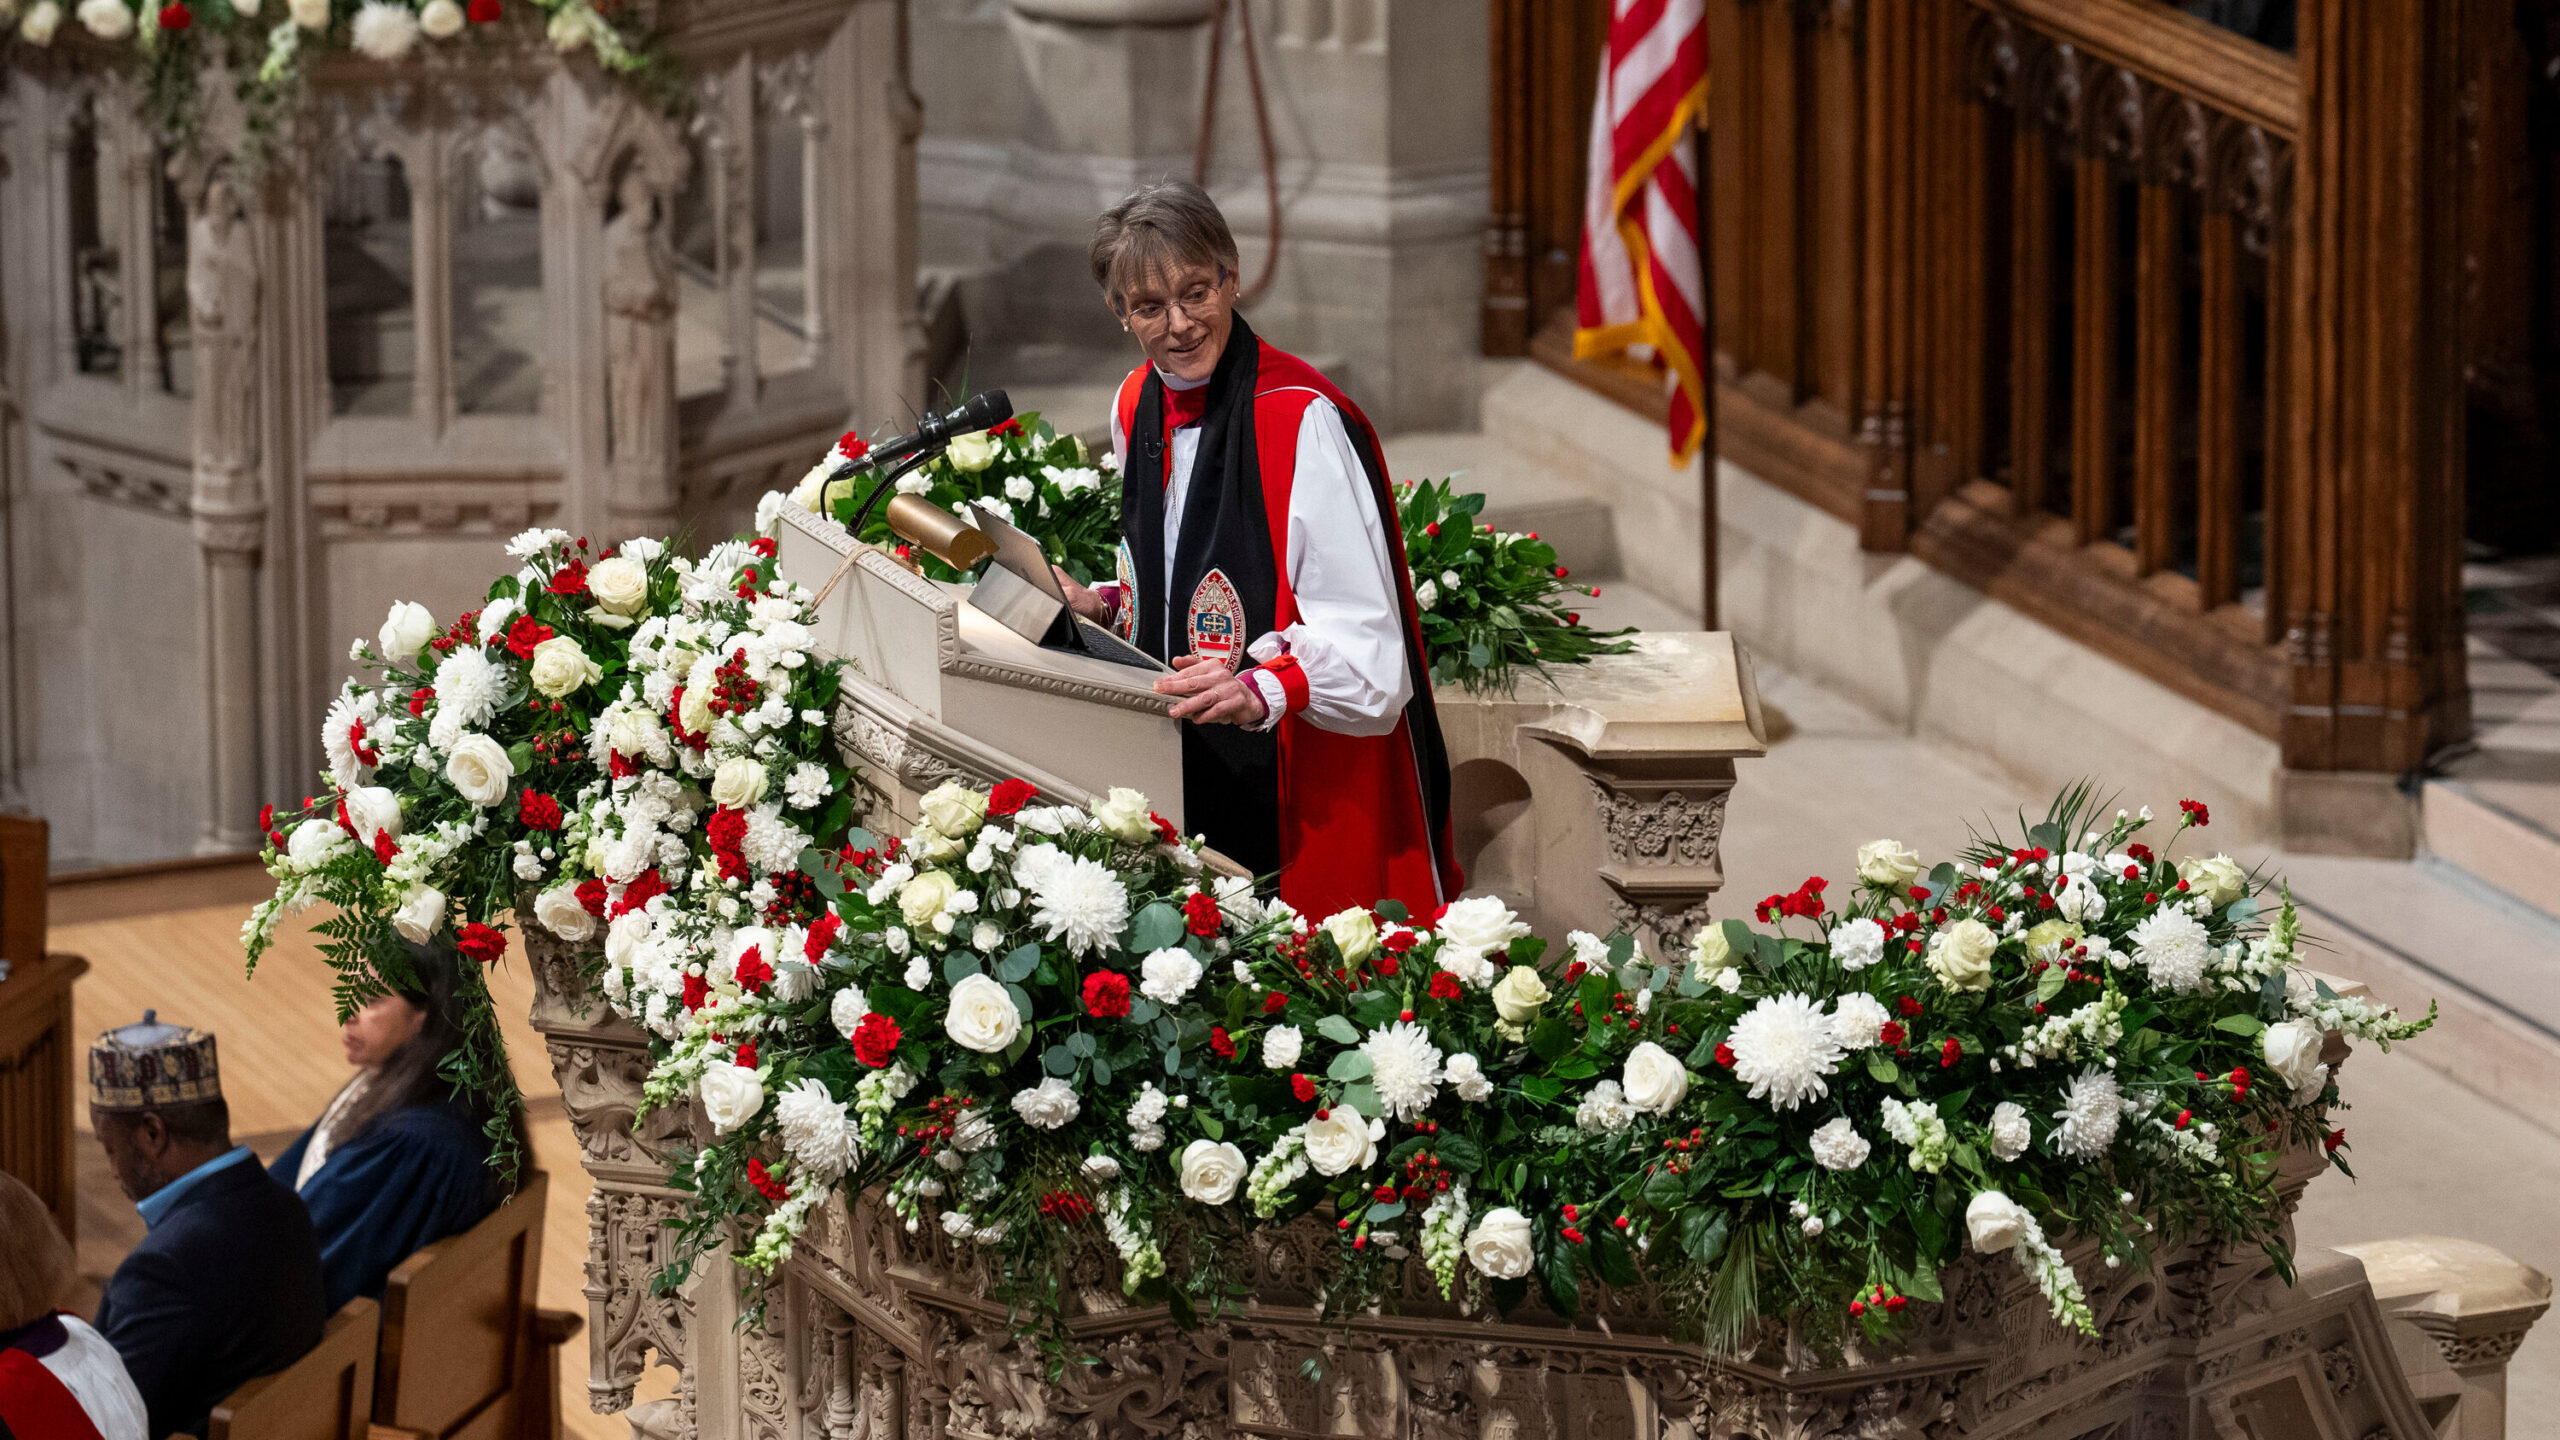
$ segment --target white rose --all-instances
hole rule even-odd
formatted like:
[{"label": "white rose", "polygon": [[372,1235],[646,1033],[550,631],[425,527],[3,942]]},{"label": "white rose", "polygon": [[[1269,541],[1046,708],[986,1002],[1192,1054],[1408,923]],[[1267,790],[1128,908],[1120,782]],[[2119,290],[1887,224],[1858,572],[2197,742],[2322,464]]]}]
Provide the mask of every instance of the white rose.
[{"label": "white rose", "polygon": [[417,17],[402,0],[366,0],[350,24],[349,40],[352,47],[370,58],[387,63],[402,59],[415,44],[420,29]]},{"label": "white rose", "polygon": [[536,899],[534,909],[537,920],[559,938],[573,943],[589,940],[597,928],[597,919],[578,901],[574,886],[560,885],[544,891]]},{"label": "white rose", "polygon": [[369,848],[374,844],[376,834],[386,832],[396,840],[402,832],[402,815],[397,795],[386,787],[364,786],[348,791],[345,798],[349,821],[359,842]]},{"label": "white rose", "polygon": [[2027,1211],[1997,1189],[1976,1193],[1967,1207],[1966,1223],[1974,1248],[1982,1254],[1996,1253],[2013,1248],[2024,1238],[2031,1219]]},{"label": "white rose", "polygon": [[449,38],[461,31],[466,18],[463,8],[452,0],[429,0],[420,12],[420,28],[430,38],[441,40]]},{"label": "white rose", "polygon": [[958,883],[952,876],[940,871],[929,871],[903,883],[897,890],[897,900],[901,914],[910,928],[920,929],[929,926],[950,908],[958,892]]},{"label": "white rose", "polygon": [[554,636],[535,645],[529,668],[529,679],[534,689],[546,698],[559,699],[602,678],[604,672],[586,654],[575,639],[565,636]]},{"label": "white rose", "polygon": [[285,848],[288,860],[297,869],[310,870],[323,864],[336,853],[345,832],[331,819],[313,818],[301,822],[290,835]]},{"label": "white rose", "polygon": [[998,444],[988,431],[982,430],[954,437],[947,446],[945,457],[954,469],[966,473],[976,473],[986,470],[996,457]]},{"label": "white rose", "polygon": [[2003,1162],[2014,1161],[2028,1149],[2032,1141],[2032,1130],[2026,1109],[2014,1101],[2002,1101],[1995,1107],[1989,1123],[1990,1147],[1995,1158]]},{"label": "white rose", "polygon": [[1002,1051],[1012,1044],[1021,1030],[1022,1018],[1011,997],[1002,984],[982,973],[965,977],[951,990],[945,1028],[954,1042],[979,1053],[992,1054]]},{"label": "white rose", "polygon": [[1474,955],[1482,955],[1508,947],[1512,940],[1529,935],[1529,927],[1519,922],[1514,911],[1497,897],[1483,896],[1462,899],[1448,905],[1435,926],[1444,943]]},{"label": "white rose", "polygon": [[1071,1087],[1060,1077],[1048,1076],[1039,1085],[1021,1090],[1014,1095],[1010,1103],[1026,1124],[1037,1129],[1055,1130],[1071,1122],[1080,1114],[1080,1101]]},{"label": "white rose", "polygon": [[1711,922],[1700,929],[1693,938],[1691,949],[1692,975],[1701,982],[1709,981],[1717,972],[1735,967],[1736,963],[1731,946],[1720,922]]},{"label": "white rose", "polygon": [[1516,1279],[1528,1275],[1534,1261],[1531,1222],[1518,1209],[1506,1206],[1485,1213],[1463,1243],[1466,1256],[1474,1269],[1492,1279]]},{"label": "white rose", "polygon": [[688,685],[678,705],[677,717],[686,733],[697,736],[707,735],[715,719],[711,709],[711,688],[707,685]]},{"label": "white rose", "polygon": [[1141,966],[1141,992],[1165,1005],[1175,1005],[1195,987],[1203,974],[1200,962],[1187,951],[1179,948],[1156,950],[1145,957]]},{"label": "white rose", "polygon": [[1638,1110],[1658,1115],[1666,1115],[1684,1099],[1689,1085],[1688,1073],[1683,1064],[1654,1042],[1645,1040],[1633,1048],[1623,1065],[1623,1090],[1629,1103]]},{"label": "white rose", "polygon": [[134,27],[133,13],[119,0],[82,0],[75,13],[81,24],[99,39],[112,42],[122,40],[131,34]]},{"label": "white rose", "polygon": [[589,590],[599,605],[610,613],[626,617],[637,616],[647,608],[649,587],[646,566],[639,561],[622,554],[600,561],[588,571]]},{"label": "white rose", "polygon": [[1552,996],[1537,970],[1529,966],[1512,966],[1492,990],[1491,998],[1500,1019],[1513,1025],[1524,1025],[1538,1014],[1540,1007]]},{"label": "white rose", "polygon": [[2218,854],[2208,858],[2190,858],[2180,861],[2177,867],[2180,878],[2187,882],[2191,894],[2204,898],[2211,909],[2218,911],[2228,906],[2245,892],[2248,877],[2239,865],[2228,855]]},{"label": "white rose", "polygon": [[1093,818],[1105,832],[1122,841],[1134,844],[1146,843],[1154,838],[1155,832],[1150,819],[1149,801],[1143,793],[1126,787],[1112,787],[1103,800],[1094,804],[1091,810]]},{"label": "white rose", "polygon": [[714,773],[709,795],[716,805],[741,810],[751,807],[765,795],[768,785],[766,765],[754,756],[740,755],[721,760]]},{"label": "white rose", "polygon": [[1414,588],[1415,600],[1419,609],[1430,610],[1436,605],[1439,594],[1436,582],[1426,578],[1417,583]]},{"label": "white rose", "polygon": [[485,810],[505,799],[514,771],[505,750],[493,739],[484,734],[465,734],[452,748],[445,767],[445,777],[467,801]]},{"label": "white rose", "polygon": [[732,1064],[713,1064],[706,1068],[699,1085],[700,1098],[717,1132],[725,1133],[738,1127],[754,1117],[762,1107],[764,1100],[763,1084],[756,1071]]},{"label": "white rose", "polygon": [[924,824],[943,837],[957,839],[973,834],[982,827],[988,796],[955,781],[946,781],[924,795],[919,802],[919,814]]},{"label": "white rose", "polygon": [[444,925],[448,898],[433,886],[421,885],[411,891],[392,919],[395,930],[405,939],[415,944],[425,944]]},{"label": "white rose", "polygon": [[1998,943],[1997,935],[1979,921],[1966,918],[1934,936],[1925,955],[1929,968],[1947,988],[1960,991],[1983,991],[1992,984],[1992,959]]},{"label": "white rose", "polygon": [[1443,1079],[1450,1084],[1461,1101],[1479,1103],[1491,1097],[1494,1087],[1489,1077],[1483,1074],[1480,1063],[1473,1054],[1462,1052],[1449,1057],[1443,1068]]},{"label": "white rose", "polygon": [[425,606],[402,600],[392,605],[378,635],[378,650],[384,660],[406,664],[412,661],[437,632],[436,622]]},{"label": "white rose", "polygon": [[1248,1168],[1244,1155],[1235,1145],[1202,1139],[1192,1141],[1182,1152],[1179,1164],[1179,1182],[1184,1194],[1193,1201],[1208,1205],[1222,1205],[1229,1202],[1247,1175]]},{"label": "white rose", "polygon": [[2320,1058],[2326,1039],[2320,1031],[2290,1019],[2269,1027],[2262,1034],[2262,1054],[2269,1067],[2292,1088],[2294,1100],[2302,1102],[2315,1098],[2326,1083],[2326,1070]]},{"label": "white rose", "polygon": [[1108,1183],[1120,1177],[1122,1167],[1115,1158],[1105,1155],[1093,1155],[1084,1160],[1079,1168],[1085,1177],[1098,1183]]},{"label": "white rose", "polygon": [[1383,1137],[1383,1123],[1369,1120],[1351,1106],[1338,1104],[1323,1112],[1323,1118],[1309,1120],[1303,1127],[1304,1148],[1311,1165],[1322,1175],[1331,1176],[1370,1166],[1376,1157],[1378,1140]]},{"label": "white rose", "polygon": [[1366,910],[1355,907],[1340,911],[1324,920],[1321,927],[1334,941],[1347,964],[1359,964],[1375,953],[1378,947],[1378,933],[1374,919]]},{"label": "white rose", "polygon": [[1303,1035],[1299,1027],[1283,1025],[1266,1032],[1263,1040],[1262,1059],[1267,1068],[1275,1070],[1291,1070],[1298,1063],[1303,1047]]},{"label": "white rose", "polygon": [[1917,853],[1892,839],[1880,839],[1861,846],[1856,857],[1857,873],[1863,882],[1897,893],[1905,892],[1922,871]]},{"label": "white rose", "polygon": [[62,19],[62,10],[57,0],[41,0],[27,12],[20,25],[19,33],[28,43],[40,47],[48,46],[58,30]]}]

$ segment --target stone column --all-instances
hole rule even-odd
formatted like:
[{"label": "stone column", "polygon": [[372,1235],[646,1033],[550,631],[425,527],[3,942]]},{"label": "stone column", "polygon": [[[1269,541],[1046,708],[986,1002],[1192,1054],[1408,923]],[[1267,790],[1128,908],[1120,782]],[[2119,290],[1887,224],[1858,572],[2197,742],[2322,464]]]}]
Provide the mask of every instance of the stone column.
[{"label": "stone column", "polygon": [[267,509],[260,476],[259,367],[261,264],[249,215],[227,177],[209,182],[189,226],[187,293],[196,358],[191,505],[194,533],[203,556],[202,646],[207,714],[208,815],[196,845],[199,854],[249,850],[259,839],[252,817],[258,805],[260,733],[257,591]]}]

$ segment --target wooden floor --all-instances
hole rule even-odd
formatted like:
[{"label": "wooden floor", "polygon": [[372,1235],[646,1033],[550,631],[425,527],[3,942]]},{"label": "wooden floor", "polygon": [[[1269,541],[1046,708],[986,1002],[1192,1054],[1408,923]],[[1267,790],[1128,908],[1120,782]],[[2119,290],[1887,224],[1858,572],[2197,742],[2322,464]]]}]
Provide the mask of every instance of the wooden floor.
[{"label": "wooden floor", "polygon": [[[188,908],[149,913],[148,901],[83,897],[57,907],[49,949],[85,955],[93,967],[74,992],[79,1033],[89,1035],[139,1019],[143,1010],[214,1033],[235,1136],[270,1159],[310,1124],[348,1075],[339,1044],[326,962],[312,945],[305,926],[289,923],[253,978],[245,976],[239,935],[245,903],[196,904],[208,896],[200,882],[167,888]],[[540,1042],[525,1020],[531,1000],[531,978],[519,952],[513,952],[490,975],[517,1076],[528,1100],[529,1128],[538,1163],[552,1176],[549,1213],[545,1216],[540,1304],[582,1314],[588,1184]],[[94,1309],[97,1288],[142,1232],[138,1216],[116,1187],[82,1117],[79,1253],[85,1283],[79,1308]],[[583,1332],[561,1354],[565,1435],[622,1440],[632,1433],[622,1418],[587,1411],[587,1337]],[[670,1393],[670,1371],[656,1369],[640,1398]]]}]

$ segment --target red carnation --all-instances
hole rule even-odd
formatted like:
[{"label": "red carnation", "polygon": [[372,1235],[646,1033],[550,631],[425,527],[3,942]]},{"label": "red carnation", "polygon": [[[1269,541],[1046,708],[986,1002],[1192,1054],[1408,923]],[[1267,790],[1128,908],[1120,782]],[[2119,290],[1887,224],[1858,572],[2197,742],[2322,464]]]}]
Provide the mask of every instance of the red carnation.
[{"label": "red carnation", "polygon": [[2179,808],[2184,815],[2195,827],[2202,828],[2209,825],[2209,809],[2203,802],[2186,799],[2179,801]]},{"label": "red carnation", "polygon": [[554,574],[547,587],[551,593],[566,596],[590,593],[586,564],[582,561],[573,560]]},{"label": "red carnation", "polygon": [[745,879],[747,868],[742,849],[747,827],[747,819],[744,811],[724,806],[716,809],[705,825],[705,837],[718,863],[723,879]]},{"label": "red carnation", "polygon": [[1900,1045],[1906,1038],[1906,1030],[1899,1022],[1887,1021],[1879,1029],[1879,1039],[1881,1043],[1889,1045]]},{"label": "red carnation", "polygon": [[2331,1131],[2323,1140],[2324,1152],[2332,1154],[2345,1143],[2346,1133],[2343,1128]]},{"label": "red carnation", "polygon": [[519,817],[528,830],[548,832],[560,829],[563,822],[563,814],[559,803],[553,798],[528,790],[520,794]]},{"label": "red carnation", "polygon": [[159,27],[165,30],[177,31],[189,29],[193,21],[191,13],[185,3],[171,3],[161,8],[158,18]]},{"label": "red carnation", "polygon": [[1214,937],[1220,932],[1222,918],[1219,905],[1215,897],[1205,892],[1195,891],[1186,899],[1184,907],[1189,933],[1203,937]]},{"label": "red carnation", "polygon": [[1458,978],[1452,972],[1440,971],[1433,975],[1429,987],[1429,993],[1432,998],[1445,1001],[1458,999],[1462,993]]},{"label": "red carnation", "polygon": [[681,1002],[689,1012],[698,1010],[708,998],[709,983],[706,977],[698,974],[689,974],[684,977],[682,991]]},{"label": "red carnation", "polygon": [[986,810],[988,817],[1001,817],[1014,815],[1038,795],[1037,787],[1019,778],[1008,778],[995,786],[990,793]]},{"label": "red carnation", "polygon": [[367,729],[364,723],[359,721],[350,724],[349,742],[351,753],[362,764],[370,766],[379,764],[379,751],[367,743]]},{"label": "red carnation", "polygon": [[1176,827],[1164,817],[1150,810],[1148,819],[1160,841],[1169,845],[1178,843],[1182,837]]},{"label": "red carnation", "polygon": [[1726,1068],[1732,1068],[1736,1063],[1735,1054],[1728,1043],[1718,1042],[1713,1053],[1715,1063]]},{"label": "red carnation", "polygon": [[652,868],[625,884],[622,895],[612,906],[610,918],[618,919],[624,914],[643,909],[652,898],[669,893],[669,888],[657,869]]},{"label": "red carnation", "polygon": [[608,904],[608,885],[602,878],[591,878],[578,884],[574,892],[575,897],[587,913],[597,918],[603,918]]},{"label": "red carnation", "polygon": [[760,536],[750,543],[751,552],[762,558],[773,558],[778,552],[778,544],[772,537]]},{"label": "red carnation", "polygon": [[1288,997],[1283,993],[1276,991],[1266,993],[1263,1009],[1268,1014],[1277,1014],[1288,1005]]},{"label": "red carnation", "polygon": [[399,852],[388,829],[378,829],[374,838],[373,850],[377,861],[387,867]]},{"label": "red carnation", "polygon": [[826,911],[809,925],[804,948],[804,956],[812,966],[819,962],[842,929],[842,920],[832,911]]},{"label": "red carnation", "polygon": [[741,1045],[736,1053],[735,1064],[740,1067],[751,1070],[757,1068],[758,1062],[757,1042],[750,1040]]},{"label": "red carnation", "polygon": [[482,965],[492,964],[502,958],[506,947],[505,933],[482,922],[470,922],[463,927],[456,941],[457,947],[464,956]]},{"label": "red carnation", "polygon": [[537,621],[531,615],[520,615],[510,623],[504,637],[508,650],[520,659],[529,659],[537,645],[555,636],[552,628]]},{"label": "red carnation", "polygon": [[857,1061],[876,1070],[890,1065],[903,1034],[896,1021],[887,1015],[876,1011],[866,1015],[856,1026],[851,1041]]},{"label": "red carnation", "polygon": [[992,436],[1003,437],[1020,436],[1025,433],[1024,428],[1018,418],[1010,417],[991,427],[989,432]]},{"label": "red carnation", "polygon": [[760,993],[763,987],[774,978],[773,967],[764,959],[760,946],[750,946],[738,959],[735,969],[737,982],[742,989],[751,994]]},{"label": "red carnation", "polygon": [[476,24],[494,23],[501,17],[502,9],[501,0],[470,0],[466,13],[469,20]]},{"label": "red carnation", "polygon": [[1896,1006],[1903,1016],[1917,1018],[1922,1012],[1923,1008],[1920,1002],[1914,997],[1906,995],[1898,998]]},{"label": "red carnation", "polygon": [[1109,971],[1098,971],[1085,978],[1082,989],[1083,1001],[1089,1013],[1098,1018],[1120,1018],[1129,1015],[1131,1007],[1129,981],[1125,975]]},{"label": "red carnation", "polygon": [[773,1178],[760,1158],[750,1158],[747,1165],[747,1176],[752,1186],[770,1203],[779,1204],[787,1200],[789,1191],[785,1185]]},{"label": "red carnation", "polygon": [[1302,1073],[1296,1073],[1291,1076],[1292,1091],[1296,1099],[1301,1103],[1312,1103],[1317,1095],[1317,1088],[1313,1079]]},{"label": "red carnation", "polygon": [[867,454],[869,447],[856,431],[849,429],[840,436],[835,448],[837,454],[848,460],[858,460]]},{"label": "red carnation", "polygon": [[432,699],[435,693],[432,687],[423,687],[411,692],[408,702],[408,709],[413,717],[423,717],[428,701]]},{"label": "red carnation", "polygon": [[1961,1057],[1961,1045],[1958,1037],[1950,1036],[1945,1040],[1941,1050],[1941,1068],[1952,1068]]},{"label": "red carnation", "polygon": [[1212,1026],[1209,1038],[1210,1049],[1222,1059],[1233,1059],[1236,1054],[1236,1047],[1227,1030],[1221,1026]]},{"label": "red carnation", "polygon": [[1409,951],[1419,941],[1416,932],[1402,928],[1397,928],[1382,937],[1380,942],[1383,948],[1392,954],[1402,955]]},{"label": "red carnation", "polygon": [[258,827],[262,833],[273,834],[275,830],[273,822],[275,807],[270,803],[261,807],[258,818]]}]

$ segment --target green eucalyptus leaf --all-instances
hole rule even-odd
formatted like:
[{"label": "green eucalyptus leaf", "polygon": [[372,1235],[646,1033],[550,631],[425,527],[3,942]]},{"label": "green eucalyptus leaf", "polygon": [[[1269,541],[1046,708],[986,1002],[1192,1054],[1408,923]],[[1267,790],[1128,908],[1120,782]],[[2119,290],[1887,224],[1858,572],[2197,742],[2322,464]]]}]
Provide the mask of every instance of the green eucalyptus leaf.
[{"label": "green eucalyptus leaf", "polygon": [[1340,1044],[1357,1044],[1360,1039],[1359,1033],[1347,1018],[1339,1015],[1325,1015],[1314,1025],[1317,1033]]},{"label": "green eucalyptus leaf", "polygon": [[1338,1081],[1348,1082],[1368,1079],[1374,1072],[1374,1063],[1370,1056],[1357,1050],[1345,1050],[1337,1054],[1328,1069],[1328,1078]]}]

